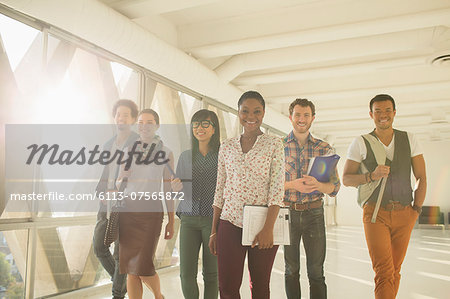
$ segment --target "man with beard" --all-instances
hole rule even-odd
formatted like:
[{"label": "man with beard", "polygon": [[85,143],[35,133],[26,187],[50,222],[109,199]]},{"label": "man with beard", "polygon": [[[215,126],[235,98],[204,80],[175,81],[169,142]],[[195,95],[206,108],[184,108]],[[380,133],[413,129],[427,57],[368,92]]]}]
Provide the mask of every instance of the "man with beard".
[{"label": "man with beard", "polygon": [[[104,245],[104,240],[108,221],[107,216],[107,207],[105,201],[101,201],[100,208],[97,217],[97,222],[95,227],[93,240],[94,252],[104,268],[111,277],[112,283],[112,291],[113,299],[120,299],[125,297],[126,291],[126,274],[119,274],[119,243],[117,239],[114,248],[114,256],[112,256],[108,246]],[[114,104],[112,113],[116,126],[117,134],[104,145],[103,149],[113,153],[117,150],[121,151],[125,148],[133,144],[138,137],[138,134],[132,131],[131,127],[136,121],[138,113],[138,107],[133,101],[125,99],[121,99]],[[119,171],[119,166],[115,161],[104,167],[101,177],[96,189],[97,194],[117,191],[116,181]]]},{"label": "man with beard", "polygon": [[[406,253],[412,229],[420,212],[425,198],[426,188],[426,176],[425,163],[422,152],[413,134],[393,129],[392,125],[396,112],[394,99],[390,96],[385,94],[381,94],[374,97],[370,102],[370,116],[373,120],[376,128],[370,133],[356,138],[348,149],[348,157],[344,169],[343,181],[346,186],[358,187],[358,202],[363,209],[363,220],[366,240],[375,273],[375,299],[394,299],[398,291],[400,279],[400,269]],[[413,196],[411,185],[411,167],[416,180],[416,189]]]},{"label": "man with beard", "polygon": [[285,205],[290,207],[291,217],[290,229],[291,233],[291,244],[284,247],[285,267],[285,288],[288,299],[301,299],[300,280],[300,241],[302,237],[306,255],[308,277],[310,286],[310,298],[315,299],[327,298],[327,288],[325,282],[323,267],[326,250],[326,242],[323,203],[324,193],[335,197],[340,187],[340,183],[337,172],[332,176],[330,181],[324,183],[311,176],[306,175],[310,159],[314,157],[328,155],[335,152],[329,144],[312,136],[309,131],[311,125],[315,118],[315,105],[307,99],[297,99],[290,104],[289,111],[289,117],[292,123],[293,129],[289,135],[284,139],[285,145],[286,170],[285,195]]}]

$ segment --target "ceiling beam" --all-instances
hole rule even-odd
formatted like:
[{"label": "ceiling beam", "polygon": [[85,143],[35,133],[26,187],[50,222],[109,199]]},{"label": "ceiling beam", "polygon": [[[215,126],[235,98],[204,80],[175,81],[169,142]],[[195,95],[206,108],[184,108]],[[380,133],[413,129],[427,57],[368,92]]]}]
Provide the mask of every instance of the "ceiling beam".
[{"label": "ceiling beam", "polygon": [[140,18],[146,16],[158,15],[161,14],[178,11],[185,9],[191,8],[208,4],[220,1],[218,0],[170,0],[171,1],[163,0],[141,0],[139,1],[133,0],[131,1],[119,1],[109,5],[114,9],[119,12],[131,19]]},{"label": "ceiling beam", "polygon": [[379,70],[369,70],[365,73],[348,76],[344,74],[340,77],[324,78],[319,79],[276,83],[272,84],[261,85],[258,89],[267,97],[286,94],[296,94],[300,95],[305,94],[330,91],[336,92],[354,89],[377,88],[382,92],[386,87],[393,86],[420,84],[444,81],[450,82],[450,68],[442,67],[435,67],[428,65]]},{"label": "ceiling beam", "polygon": [[426,55],[432,53],[433,49],[430,45],[435,33],[434,28],[421,29],[422,30],[388,34],[344,40],[333,41],[326,43],[301,46],[236,55],[231,58],[214,70],[222,79],[229,82],[246,71],[267,70],[275,68],[314,63],[323,63],[327,61],[335,61],[359,58],[376,60],[376,57],[384,55],[389,58],[397,53],[410,54],[407,56],[420,55]]},{"label": "ceiling beam", "polygon": [[426,98],[426,94],[431,92],[436,97],[441,97],[443,98],[448,97],[450,90],[450,85],[448,80],[443,81],[426,83],[419,83],[411,85],[407,85],[389,86],[373,88],[357,88],[350,90],[330,91],[324,92],[297,94],[290,94],[283,96],[273,96],[275,97],[266,96],[267,103],[291,103],[296,98],[300,97],[309,99],[315,102],[329,101],[336,103],[352,103],[351,99],[367,102],[377,94],[382,93],[391,94],[395,99],[402,97],[407,99],[408,95],[416,93],[420,93]]},{"label": "ceiling beam", "polygon": [[[285,6],[285,0],[280,1],[278,6],[270,8],[260,4],[261,0],[252,8],[248,6],[249,1],[230,0],[226,3],[236,3],[240,9],[227,9],[227,5],[216,5],[209,7],[201,7],[193,11],[175,13],[167,15],[170,20],[178,25],[180,37],[180,44],[183,50],[204,46],[244,40],[268,36],[274,36],[282,34],[300,32],[349,24],[357,24],[361,22],[412,15],[439,10],[450,9],[450,4],[448,0],[435,0],[431,1],[415,0],[379,0],[375,1],[333,0],[320,0],[313,3],[303,3],[298,0],[294,1],[290,0],[292,5]],[[359,30],[355,26],[352,30]]]},{"label": "ceiling beam", "polygon": [[170,44],[175,47],[178,47],[178,35],[177,30],[175,25],[171,23],[161,16],[157,15],[153,15],[151,16],[147,16],[133,19],[133,23],[134,22],[142,27],[147,29],[147,30],[155,35],[159,38]]},{"label": "ceiling beam", "polygon": [[384,69],[398,67],[424,65],[427,61],[428,56],[415,56],[415,57],[381,60],[371,62],[325,67],[291,71],[270,73],[244,76],[240,76],[233,81],[233,84],[238,86],[249,85],[261,85],[273,83],[306,80],[311,80],[325,78],[341,77],[347,75],[352,75],[366,73],[369,71],[375,71],[379,69]]},{"label": "ceiling beam", "polygon": [[450,25],[450,9],[440,9],[408,15],[397,16],[353,23],[348,23],[317,28],[293,32],[283,33],[237,40],[233,40],[200,46],[194,47],[188,47],[183,49],[198,58],[210,58],[276,49],[296,46],[313,44],[345,39],[358,38],[373,35],[378,35],[391,33],[445,25]]}]

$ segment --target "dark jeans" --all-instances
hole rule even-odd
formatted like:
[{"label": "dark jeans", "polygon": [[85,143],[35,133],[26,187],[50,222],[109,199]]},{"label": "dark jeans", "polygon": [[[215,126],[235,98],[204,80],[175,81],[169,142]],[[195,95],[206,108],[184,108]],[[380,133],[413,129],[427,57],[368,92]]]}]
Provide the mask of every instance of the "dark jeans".
[{"label": "dark jeans", "polygon": [[97,222],[95,227],[93,239],[94,253],[97,257],[104,268],[109,274],[111,276],[112,284],[112,295],[119,297],[124,297],[126,293],[126,274],[119,274],[119,243],[117,240],[114,244],[114,254],[112,256],[108,246],[104,245],[104,239],[106,231],[107,223],[106,212],[99,211],[97,217]]},{"label": "dark jeans", "polygon": [[323,267],[326,250],[326,242],[324,218],[324,214],[323,207],[299,212],[291,209],[291,225],[290,223],[291,242],[291,246],[284,246],[285,266],[285,286],[286,294],[288,299],[301,299],[300,280],[300,241],[302,237],[306,255],[307,267],[307,271],[310,288],[310,299],[320,299],[327,298],[327,288],[325,282]]}]

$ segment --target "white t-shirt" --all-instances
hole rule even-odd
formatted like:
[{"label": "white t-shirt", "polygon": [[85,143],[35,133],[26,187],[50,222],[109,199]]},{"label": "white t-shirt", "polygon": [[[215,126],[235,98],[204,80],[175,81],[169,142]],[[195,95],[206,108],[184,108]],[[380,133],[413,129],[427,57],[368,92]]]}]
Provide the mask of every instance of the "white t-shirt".
[{"label": "white t-shirt", "polygon": [[[361,163],[366,157],[367,153],[367,149],[364,141],[362,136],[358,136],[358,137],[354,139],[348,150],[347,154],[347,158],[356,162]],[[411,151],[411,157],[414,157],[423,154],[421,147],[415,135],[411,133],[407,132],[407,135],[409,140]],[[383,146],[386,152],[386,156],[391,162],[394,156],[395,133],[392,140],[388,146],[384,145],[381,141],[379,141]]]}]

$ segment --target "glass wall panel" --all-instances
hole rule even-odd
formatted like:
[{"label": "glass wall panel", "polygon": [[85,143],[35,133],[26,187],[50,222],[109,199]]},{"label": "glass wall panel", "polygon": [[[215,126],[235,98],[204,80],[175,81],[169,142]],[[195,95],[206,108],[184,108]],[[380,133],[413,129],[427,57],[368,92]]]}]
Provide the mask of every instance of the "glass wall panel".
[{"label": "glass wall panel", "polygon": [[213,111],[218,114],[219,121],[221,128],[221,139],[222,141],[226,139],[238,136],[241,132],[241,128],[239,120],[237,115],[233,112],[223,110],[211,104],[206,104],[206,109]]},{"label": "glass wall panel", "polygon": [[56,227],[45,228],[41,228],[37,230],[38,239],[36,253],[36,269],[38,269],[35,273],[34,293],[35,297],[40,297],[69,291],[80,288],[94,285],[101,279],[103,270],[99,265],[98,259],[94,255],[92,247],[92,238],[94,225],[89,225],[85,226],[77,226],[54,228]]},{"label": "glass wall panel", "polygon": [[16,230],[14,231],[10,231],[0,232],[0,298],[4,298],[19,299],[24,297],[25,276],[26,268],[27,246],[28,230]]},{"label": "glass wall panel", "polygon": [[[41,118],[36,122],[57,123],[82,124],[104,124],[113,123],[112,109],[114,104],[118,99],[125,98],[132,100],[138,103],[139,99],[139,81],[140,73],[120,63],[111,61],[87,51],[70,42],[50,35],[48,39],[47,64],[45,70],[47,81],[40,98],[35,102],[37,114]],[[54,213],[52,217],[61,216],[71,216],[66,213]],[[72,192],[77,193],[76,186]]]},{"label": "glass wall panel", "polygon": [[34,122],[39,123],[82,124],[107,124],[113,122],[112,109],[114,102],[121,98],[130,99],[138,103],[139,97],[139,73],[126,66],[105,59],[78,47],[72,43],[50,35],[48,39],[48,50],[46,54],[47,62],[45,68],[45,83],[41,88],[38,98],[34,99],[33,103],[35,114]]},{"label": "glass wall panel", "polygon": [[240,129],[241,129],[239,120],[237,115],[231,112],[223,112],[223,115],[224,127],[226,131],[227,138],[237,137],[240,133]]},{"label": "glass wall panel", "polygon": [[[129,67],[94,54],[70,42],[52,35],[48,35],[48,44],[44,53],[44,36],[42,32],[0,14],[0,107],[1,125],[17,123],[54,124],[100,124],[113,122],[112,108],[115,101],[123,97],[139,103],[141,73]],[[36,267],[34,286],[34,297],[40,297],[60,293],[95,284],[100,281],[109,279],[93,253],[92,246],[92,237],[94,225],[86,226],[41,228],[37,230]],[[17,298],[8,295],[16,292],[19,298],[23,298],[23,281],[27,260],[27,230],[23,231],[4,232],[1,238],[10,247],[2,246],[0,252],[4,253],[16,280],[7,284],[0,281],[0,299],[5,292],[8,298]],[[17,212],[4,212],[5,204],[3,182],[1,182],[1,218],[23,218],[32,216],[29,211]],[[82,216],[63,213],[38,213],[37,217]],[[4,127],[0,131],[0,157],[4,155]],[[47,190],[45,183],[39,183],[34,187],[40,190]],[[4,168],[4,161],[0,161],[2,172]],[[29,260],[28,267],[33,263]],[[38,170],[37,175],[42,175]]]},{"label": "glass wall panel", "polygon": [[185,124],[185,117],[180,99],[180,93],[176,90],[165,85],[161,83],[157,83],[153,99],[151,108],[158,112],[161,120],[161,124]]},{"label": "glass wall panel", "polygon": [[202,109],[202,102],[199,100],[187,94],[180,92],[179,91],[179,95],[184,116],[186,123],[189,123],[192,116],[195,112],[201,109]]},{"label": "glass wall panel", "polygon": [[124,99],[130,99],[136,102],[138,102],[139,95],[139,91],[140,73],[122,64],[115,62],[110,62],[114,78],[114,82],[116,86],[119,98]]},{"label": "glass wall panel", "polygon": [[26,123],[30,121],[32,110],[27,108],[27,104],[34,95],[38,88],[39,80],[36,78],[41,78],[41,64],[43,52],[43,37],[42,32],[22,23],[0,14],[0,114],[0,210],[1,218],[23,218],[31,215],[29,210],[24,210],[20,212],[5,212],[6,203],[4,186],[5,186],[4,164],[5,146],[5,124]]}]

